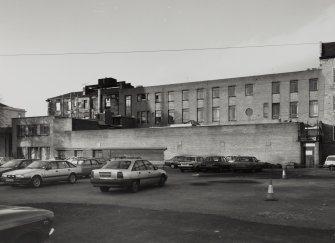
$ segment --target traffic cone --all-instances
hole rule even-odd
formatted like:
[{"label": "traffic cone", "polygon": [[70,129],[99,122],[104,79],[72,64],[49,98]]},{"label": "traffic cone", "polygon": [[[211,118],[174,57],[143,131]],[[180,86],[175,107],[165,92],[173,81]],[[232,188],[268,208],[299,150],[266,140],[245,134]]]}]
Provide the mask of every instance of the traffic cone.
[{"label": "traffic cone", "polygon": [[275,201],[278,200],[274,198],[274,192],[272,183],[272,179],[271,179],[268,186],[268,190],[265,201]]},{"label": "traffic cone", "polygon": [[283,169],[282,174],[282,179],[286,179],[286,173],[285,169]]}]

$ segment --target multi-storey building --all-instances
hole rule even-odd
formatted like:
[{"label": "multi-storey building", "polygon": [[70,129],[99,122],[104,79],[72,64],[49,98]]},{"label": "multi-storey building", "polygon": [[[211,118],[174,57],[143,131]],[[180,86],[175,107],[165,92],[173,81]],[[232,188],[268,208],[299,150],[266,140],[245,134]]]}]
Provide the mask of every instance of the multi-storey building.
[{"label": "multi-storey building", "polygon": [[[191,120],[203,125],[226,125],[287,122],[302,122],[308,124],[315,124],[319,121],[333,124],[335,120],[334,112],[335,108],[334,89],[335,85],[334,66],[334,59],[326,55],[321,55],[321,67],[301,71],[234,78],[144,87],[134,87],[130,85],[119,85],[124,83],[111,78],[100,79],[98,85],[86,86],[84,92],[75,92],[48,99],[49,106],[48,115],[58,116],[97,119],[103,119],[107,113],[113,116],[130,117],[136,119],[138,127],[166,126],[172,124],[179,124],[186,123]],[[324,52],[334,44],[330,43],[323,48]]]},{"label": "multi-storey building", "polygon": [[[144,129],[112,130],[91,132],[79,131],[64,134],[63,147],[53,148],[54,156],[59,151],[74,151],[80,149],[98,150],[103,147],[110,154],[116,149],[124,149],[130,146],[134,149],[141,144],[153,147],[158,144],[162,147],[166,147],[165,155],[169,156],[184,153],[195,153],[204,155],[213,152],[228,155],[237,155],[243,152],[260,157],[261,160],[272,162],[294,161],[309,166],[318,165],[329,152],[335,149],[334,137],[335,113],[335,43],[323,43],[319,67],[301,71],[244,77],[145,87],[141,86],[135,87],[124,82],[119,82],[111,78],[100,79],[97,85],[86,86],[82,92],[74,92],[48,99],[48,116],[93,119],[103,124],[122,127],[136,127]],[[200,126],[191,128],[179,127],[184,123],[200,124]],[[18,147],[24,144],[18,139]]]}]

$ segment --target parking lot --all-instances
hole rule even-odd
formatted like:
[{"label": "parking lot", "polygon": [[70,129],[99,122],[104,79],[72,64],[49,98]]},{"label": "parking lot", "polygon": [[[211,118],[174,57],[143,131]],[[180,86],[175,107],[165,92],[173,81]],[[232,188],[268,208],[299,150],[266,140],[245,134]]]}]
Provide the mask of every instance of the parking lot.
[{"label": "parking lot", "polygon": [[[0,186],[1,204],[16,205],[26,205],[49,209],[55,212],[55,232],[50,241],[55,242],[236,242],[295,242],[299,241],[312,242],[335,242],[335,198],[334,194],[335,180],[335,172],[324,169],[291,169],[286,171],[287,179],[282,179],[282,171],[278,169],[270,169],[255,173],[240,172],[236,173],[229,172],[219,173],[182,173],[177,169],[167,169],[169,177],[164,188],[154,187],[144,188],[137,193],[130,193],[126,190],[112,189],[107,193],[103,193],[97,188],[91,186],[89,179],[81,179],[75,184],[61,183],[46,185],[40,188]],[[265,201],[270,178],[272,179],[276,201]]]}]

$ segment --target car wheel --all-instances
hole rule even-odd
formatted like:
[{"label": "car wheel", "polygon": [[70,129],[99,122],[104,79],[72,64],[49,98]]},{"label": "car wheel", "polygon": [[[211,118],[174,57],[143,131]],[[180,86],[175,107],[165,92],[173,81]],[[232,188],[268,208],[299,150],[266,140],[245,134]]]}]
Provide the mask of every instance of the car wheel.
[{"label": "car wheel", "polygon": [[165,175],[161,175],[159,183],[159,186],[162,187],[164,186],[167,179]]},{"label": "car wheel", "polygon": [[177,167],[173,164],[171,164],[170,166],[171,168],[175,168]]},{"label": "car wheel", "polygon": [[108,192],[109,191],[109,187],[105,186],[100,186],[100,191],[103,192]]},{"label": "car wheel", "polygon": [[138,181],[133,181],[130,186],[130,188],[129,188],[131,192],[135,193],[139,191],[140,186],[140,182]]},{"label": "car wheel", "polygon": [[335,169],[335,165],[334,167],[333,165],[329,167],[330,172],[331,171],[334,171]]},{"label": "car wheel", "polygon": [[42,185],[42,181],[40,177],[39,176],[35,176],[32,178],[32,182],[31,183],[34,188],[38,188]]},{"label": "car wheel", "polygon": [[180,169],[181,172],[184,172],[184,169]]},{"label": "car wheel", "polygon": [[72,173],[73,174],[70,174],[68,179],[69,183],[74,184],[77,180],[77,179],[76,175]]}]

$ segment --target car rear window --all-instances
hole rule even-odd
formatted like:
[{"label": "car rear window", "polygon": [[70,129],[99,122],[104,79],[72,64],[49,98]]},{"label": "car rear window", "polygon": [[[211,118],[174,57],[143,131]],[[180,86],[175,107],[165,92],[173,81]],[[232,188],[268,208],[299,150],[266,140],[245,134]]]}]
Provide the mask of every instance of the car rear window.
[{"label": "car rear window", "polygon": [[327,157],[327,161],[335,161],[335,157]]},{"label": "car rear window", "polygon": [[101,168],[105,169],[128,169],[131,163],[131,161],[111,161],[106,164],[106,165]]}]

